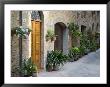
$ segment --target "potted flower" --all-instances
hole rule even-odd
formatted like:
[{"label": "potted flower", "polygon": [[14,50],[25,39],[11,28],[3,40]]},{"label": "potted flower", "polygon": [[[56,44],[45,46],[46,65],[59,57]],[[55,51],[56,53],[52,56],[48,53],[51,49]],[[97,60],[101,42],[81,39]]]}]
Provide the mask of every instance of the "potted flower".
[{"label": "potted flower", "polygon": [[51,37],[51,41],[55,41],[57,36],[59,35],[54,35]]},{"label": "potted flower", "polygon": [[16,31],[16,35],[19,37],[23,37],[25,40],[27,38],[32,30],[28,28],[25,28],[21,26],[20,27],[16,27],[15,29]]}]

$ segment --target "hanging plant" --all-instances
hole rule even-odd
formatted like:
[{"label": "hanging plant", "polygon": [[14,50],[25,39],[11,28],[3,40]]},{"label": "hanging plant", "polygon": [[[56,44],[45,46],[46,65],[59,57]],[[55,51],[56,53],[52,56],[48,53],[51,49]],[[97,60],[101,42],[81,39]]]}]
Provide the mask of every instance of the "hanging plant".
[{"label": "hanging plant", "polygon": [[27,38],[32,30],[28,28],[23,28],[21,25],[20,27],[16,27],[15,29],[16,31],[16,35],[19,37],[21,37],[25,39]]},{"label": "hanging plant", "polygon": [[56,40],[56,36],[58,35],[55,35],[53,30],[52,29],[48,29],[47,32],[46,37],[46,41],[49,41],[50,39],[51,42]]}]

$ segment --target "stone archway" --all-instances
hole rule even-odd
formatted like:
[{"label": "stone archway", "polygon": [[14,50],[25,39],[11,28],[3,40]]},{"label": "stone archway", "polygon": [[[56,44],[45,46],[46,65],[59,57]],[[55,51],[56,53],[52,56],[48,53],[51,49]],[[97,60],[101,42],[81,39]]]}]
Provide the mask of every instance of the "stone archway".
[{"label": "stone archway", "polygon": [[62,52],[66,54],[67,53],[68,45],[67,46],[68,42],[68,30],[66,26],[63,22],[57,22],[55,25],[55,35],[57,35],[56,40],[54,43],[54,50],[61,50]]}]

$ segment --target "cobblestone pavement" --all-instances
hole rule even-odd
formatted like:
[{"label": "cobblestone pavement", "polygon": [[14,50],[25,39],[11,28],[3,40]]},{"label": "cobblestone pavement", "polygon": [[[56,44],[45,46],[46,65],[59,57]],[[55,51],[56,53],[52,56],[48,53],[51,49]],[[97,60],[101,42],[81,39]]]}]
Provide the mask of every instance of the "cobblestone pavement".
[{"label": "cobblestone pavement", "polygon": [[59,71],[55,71],[49,72],[43,71],[38,74],[38,77],[99,77],[100,75],[100,49],[95,52],[92,52],[87,55],[84,56],[77,61],[73,62],[68,62],[62,67],[61,68]]}]

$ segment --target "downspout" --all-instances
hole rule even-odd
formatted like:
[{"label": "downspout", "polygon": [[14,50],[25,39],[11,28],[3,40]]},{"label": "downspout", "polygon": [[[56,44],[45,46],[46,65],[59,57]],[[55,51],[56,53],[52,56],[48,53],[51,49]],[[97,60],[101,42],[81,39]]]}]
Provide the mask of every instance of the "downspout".
[{"label": "downspout", "polygon": [[[21,78],[22,76],[22,71],[21,73],[22,65],[22,37],[19,37],[19,61],[20,73]],[[22,11],[19,11],[19,25],[22,26]]]}]

